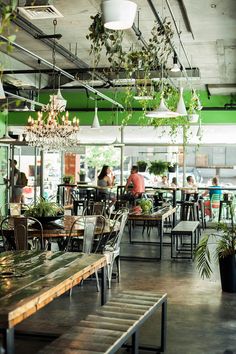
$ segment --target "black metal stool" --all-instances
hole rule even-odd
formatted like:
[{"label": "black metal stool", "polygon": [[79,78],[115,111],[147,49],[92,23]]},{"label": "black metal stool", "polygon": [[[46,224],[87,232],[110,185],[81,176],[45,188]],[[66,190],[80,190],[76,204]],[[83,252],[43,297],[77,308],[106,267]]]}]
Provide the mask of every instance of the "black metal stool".
[{"label": "black metal stool", "polygon": [[220,203],[219,213],[218,222],[222,221],[221,220],[222,213],[223,209],[223,207],[226,207],[226,219],[230,219],[233,227],[233,219],[234,215],[232,206],[233,202],[232,200],[221,200]]}]

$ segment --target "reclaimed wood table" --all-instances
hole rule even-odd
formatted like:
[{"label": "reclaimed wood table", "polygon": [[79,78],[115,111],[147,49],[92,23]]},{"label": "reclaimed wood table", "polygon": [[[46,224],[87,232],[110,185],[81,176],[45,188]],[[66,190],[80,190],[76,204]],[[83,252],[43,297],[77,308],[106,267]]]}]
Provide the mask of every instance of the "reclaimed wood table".
[{"label": "reclaimed wood table", "polygon": [[105,272],[106,260],[105,256],[98,254],[88,254],[68,252],[68,253],[63,252],[23,251],[15,251],[11,252],[5,252],[0,254],[0,330],[3,334],[3,349],[5,354],[14,354],[14,327],[25,319],[30,316],[79,283],[101,268],[102,272],[101,289],[101,304],[103,305],[106,301],[106,281]]},{"label": "reclaimed wood table", "polygon": [[[148,257],[147,259],[154,260],[161,260],[162,256],[163,240],[163,226],[164,222],[167,218],[171,216],[173,217],[173,227],[175,226],[174,222],[175,218],[173,216],[174,216],[176,211],[176,207],[165,207],[155,212],[150,214],[140,213],[136,213],[130,212],[128,218],[129,221],[153,221],[156,223],[157,227],[157,238],[159,235],[159,241],[132,241],[132,237],[131,228],[130,229],[129,235],[130,239],[130,243],[140,243],[145,245],[146,244],[154,244],[159,245],[160,248],[159,257],[151,258]],[[140,257],[140,259],[145,259],[142,257]]]}]

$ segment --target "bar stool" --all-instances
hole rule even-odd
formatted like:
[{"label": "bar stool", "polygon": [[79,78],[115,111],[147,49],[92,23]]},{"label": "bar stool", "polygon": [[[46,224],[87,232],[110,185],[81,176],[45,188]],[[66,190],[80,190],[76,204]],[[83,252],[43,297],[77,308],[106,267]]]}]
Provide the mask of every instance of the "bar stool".
[{"label": "bar stool", "polygon": [[232,220],[231,221],[232,227],[233,225],[233,221],[234,215],[232,205],[233,205],[233,201],[231,200],[224,199],[220,201],[220,206],[219,211],[218,222],[222,221],[221,220],[222,212],[224,207],[226,210],[226,219]]},{"label": "bar stool", "polygon": [[186,220],[193,221],[199,221],[199,211],[198,202],[192,201],[186,201],[182,203],[181,208],[181,220],[183,220],[188,221]]}]

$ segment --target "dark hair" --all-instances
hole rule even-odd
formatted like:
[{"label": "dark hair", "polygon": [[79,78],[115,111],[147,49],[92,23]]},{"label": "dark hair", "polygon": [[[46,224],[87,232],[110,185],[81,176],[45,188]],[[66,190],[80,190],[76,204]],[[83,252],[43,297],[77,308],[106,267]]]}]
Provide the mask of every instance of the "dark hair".
[{"label": "dark hair", "polygon": [[133,165],[131,169],[132,170],[136,172],[137,174],[139,171],[138,166],[137,165]]},{"label": "dark hair", "polygon": [[218,185],[219,183],[219,181],[217,177],[213,177],[212,180],[212,184]]},{"label": "dark hair", "polygon": [[102,169],[99,175],[98,176],[99,181],[100,180],[104,178],[107,174],[107,169],[110,167],[107,165],[103,165]]},{"label": "dark hair", "polygon": [[172,178],[172,183],[177,184],[177,178],[175,177]]},{"label": "dark hair", "polygon": [[187,175],[187,181],[189,182],[192,177],[190,174],[188,177]]}]

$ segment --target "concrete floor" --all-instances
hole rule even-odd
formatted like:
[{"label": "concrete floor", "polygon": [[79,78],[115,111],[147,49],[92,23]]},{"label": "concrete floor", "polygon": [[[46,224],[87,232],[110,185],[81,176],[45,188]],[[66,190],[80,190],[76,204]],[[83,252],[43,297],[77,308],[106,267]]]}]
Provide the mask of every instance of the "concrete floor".
[{"label": "concrete floor", "polygon": [[[168,311],[167,344],[166,354],[236,354],[236,294],[222,293],[217,266],[211,280],[202,280],[199,276],[192,261],[170,261],[170,246],[164,246],[164,258],[161,262],[127,261],[121,261],[122,278],[120,284],[114,279],[112,283],[112,289],[108,291],[110,296],[118,291],[124,289],[150,290],[155,292],[168,294]],[[82,287],[75,287],[71,299],[67,293],[19,325],[17,329],[24,330],[39,331],[59,334],[78,322],[99,305],[99,295],[96,291],[96,282],[92,280],[87,280]],[[39,338],[16,337],[16,354],[33,354],[47,343]],[[149,344],[158,343],[159,335],[159,312],[144,326],[141,336],[142,341]],[[145,247],[145,254],[149,254],[148,247]],[[136,230],[139,235],[141,230]]]}]

